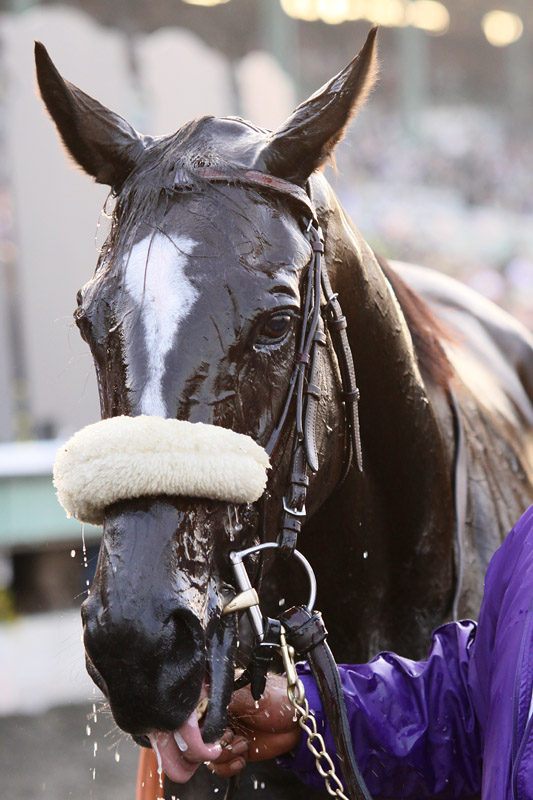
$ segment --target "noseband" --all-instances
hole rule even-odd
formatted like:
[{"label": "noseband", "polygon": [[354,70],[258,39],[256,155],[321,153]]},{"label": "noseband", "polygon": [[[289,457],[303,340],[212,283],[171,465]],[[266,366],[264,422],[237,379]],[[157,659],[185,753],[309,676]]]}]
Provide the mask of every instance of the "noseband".
[{"label": "noseband", "polygon": [[217,426],[161,417],[141,415],[136,417],[120,416],[105,419],[81,429],[58,451],[54,466],[54,482],[60,502],[70,516],[92,524],[103,524],[106,508],[117,501],[139,497],[165,495],[216,499],[236,504],[256,502],[262,495],[266,485],[269,460],[265,450],[248,436]]}]

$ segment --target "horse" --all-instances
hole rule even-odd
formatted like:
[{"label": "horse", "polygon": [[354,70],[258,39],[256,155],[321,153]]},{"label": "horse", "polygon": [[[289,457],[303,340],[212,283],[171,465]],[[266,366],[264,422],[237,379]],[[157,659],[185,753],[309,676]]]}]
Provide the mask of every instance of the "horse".
[{"label": "horse", "polygon": [[[200,117],[168,136],[154,138],[137,133],[128,122],[61,77],[42,44],[36,44],[37,75],[42,98],[70,155],[95,181],[109,185],[116,200],[110,231],[92,278],[78,293],[75,321],[94,358],[103,420],[155,417],[220,427],[249,437],[264,448],[275,437],[266,491],[258,502],[238,502],[153,491],[140,496],[120,496],[103,509],[103,535],[94,582],[82,609],[87,670],[106,696],[117,725],[147,748],[152,732],[181,732],[202,697],[210,697],[201,730],[204,743],[213,741],[224,731],[236,664],[246,648],[246,625],[221,612],[236,589],[229,554],[261,541],[276,541],[298,433],[289,389],[308,312],[303,304],[314,248],[307,233],[314,217],[319,223],[331,295],[322,298],[321,361],[312,381],[302,366],[304,390],[313,395],[316,463],[301,468],[307,515],[297,546],[317,572],[319,606],[327,623],[332,649],[339,661],[360,662],[387,648],[415,658],[424,656],[432,629],[456,615],[476,618],[488,560],[532,498],[533,337],[503,311],[450,278],[418,266],[386,262],[375,255],[342,208],[321,170],[376,82],[376,29],[372,29],[360,53],[272,133],[239,118]],[[275,614],[279,604],[305,600],[307,580],[290,558],[270,556],[252,562],[266,612]],[[313,793],[273,764],[245,770],[236,797],[250,797],[260,778],[264,798],[310,797]],[[184,787],[165,779],[165,797],[210,797],[226,784],[201,768]],[[328,315],[336,301],[343,305],[335,329],[345,328],[358,385],[347,395],[342,379],[343,366]],[[361,453],[349,447],[348,407],[358,409]]]}]

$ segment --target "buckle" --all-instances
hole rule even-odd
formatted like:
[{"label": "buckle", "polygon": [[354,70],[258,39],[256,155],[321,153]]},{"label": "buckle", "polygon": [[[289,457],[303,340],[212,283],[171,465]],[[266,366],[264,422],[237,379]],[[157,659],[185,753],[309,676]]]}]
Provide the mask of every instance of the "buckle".
[{"label": "buckle", "polygon": [[301,510],[292,509],[288,506],[287,501],[285,497],[283,497],[283,507],[284,511],[292,516],[299,517],[306,517],[306,511],[305,504]]}]

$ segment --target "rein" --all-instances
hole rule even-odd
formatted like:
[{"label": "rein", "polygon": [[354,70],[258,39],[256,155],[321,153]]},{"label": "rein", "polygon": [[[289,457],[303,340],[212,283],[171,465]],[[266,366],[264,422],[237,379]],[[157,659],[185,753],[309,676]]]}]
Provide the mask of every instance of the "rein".
[{"label": "rein", "polygon": [[[354,457],[358,470],[363,471],[358,412],[359,391],[357,387],[353,358],[347,336],[347,323],[336,294],[332,290],[324,257],[323,235],[309,194],[296,185],[255,170],[247,170],[232,177],[210,167],[198,172],[210,181],[258,187],[288,196],[304,208],[304,231],[313,251],[306,279],[302,326],[287,394],[280,418],[265,449],[270,459],[275,454],[284,431],[289,423],[291,409],[295,406],[292,424],[293,445],[288,484],[283,500],[283,515],[276,542],[268,542],[229,554],[240,593],[226,605],[224,614],[246,609],[257,641],[248,666],[234,685],[235,690],[251,683],[251,694],[257,701],[265,689],[267,672],[276,654],[281,652],[289,683],[289,698],[300,714],[300,720],[309,718],[304,709],[305,695],[294,666],[294,656],[307,658],[331,727],[336,750],[348,795],[344,794],[342,786],[322,742],[322,753],[312,747],[317,732],[310,732],[304,721],[301,727],[309,734],[308,745],[315,754],[318,770],[325,779],[328,792],[344,800],[372,800],[356,763],[342,687],[336,663],[327,642],[327,631],[320,613],[313,610],[316,587],[313,571],[306,559],[296,550],[297,540],[306,516],[306,500],[309,483],[308,470],[313,473],[319,469],[316,436],[316,422],[321,393],[319,383],[324,349],[327,344],[326,330],[330,333],[340,370],[347,436],[347,443],[341,481],[345,478]],[[309,604],[288,609],[275,620],[261,615],[257,591],[252,586],[242,558],[267,548],[278,548],[283,558],[296,557],[306,568],[311,585]],[[230,798],[236,787],[235,779],[231,779],[226,798]],[[320,763],[324,758],[331,766],[327,772]]]}]

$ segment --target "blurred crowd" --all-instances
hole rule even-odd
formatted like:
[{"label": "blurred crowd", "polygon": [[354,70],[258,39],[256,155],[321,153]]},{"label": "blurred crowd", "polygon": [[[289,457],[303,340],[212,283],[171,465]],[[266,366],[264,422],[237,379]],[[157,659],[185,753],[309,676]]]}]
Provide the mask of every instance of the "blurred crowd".
[{"label": "blurred crowd", "polygon": [[417,129],[409,133],[398,116],[385,110],[373,109],[364,113],[343,145],[337,159],[341,172],[334,180],[337,190],[355,222],[370,243],[387,257],[425,264],[440,269],[466,282],[512,312],[533,329],[533,144],[528,128],[492,111],[466,106],[429,109],[422,113]]}]

